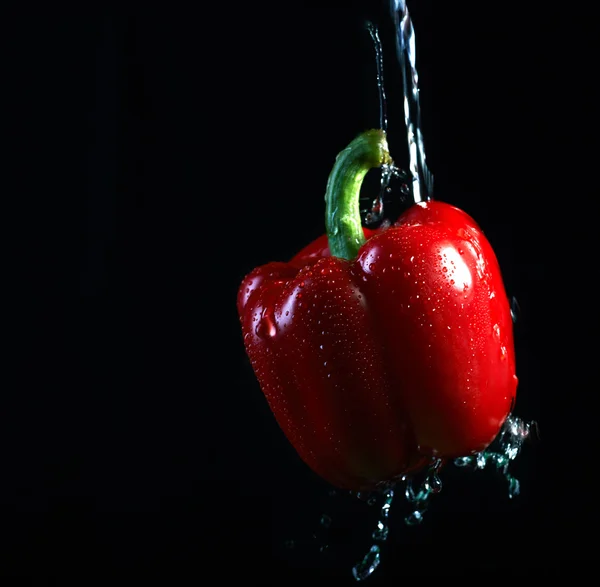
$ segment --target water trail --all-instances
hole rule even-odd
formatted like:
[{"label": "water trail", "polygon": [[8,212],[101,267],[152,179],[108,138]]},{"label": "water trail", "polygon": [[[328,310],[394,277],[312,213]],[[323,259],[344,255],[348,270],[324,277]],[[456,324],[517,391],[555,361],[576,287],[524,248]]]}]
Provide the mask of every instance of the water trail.
[{"label": "water trail", "polygon": [[387,97],[386,99],[383,71],[383,55],[382,46],[377,27],[371,22],[367,22],[366,26],[373,42],[376,57],[377,77],[377,83],[379,98],[380,128],[387,134],[388,121],[387,118]]},{"label": "water trail", "polygon": [[423,139],[421,129],[419,98],[418,77],[416,62],[415,33],[405,0],[391,0],[391,8],[396,30],[396,45],[398,58],[402,69],[404,89],[404,101],[405,121],[407,129],[409,153],[409,165],[412,176],[412,189],[414,201],[417,202],[430,200],[433,196],[433,177],[426,164]]},{"label": "water trail", "polygon": [[[390,488],[382,492],[383,498],[383,504],[382,504],[376,529],[372,532],[372,538],[375,543],[370,548],[367,554],[352,569],[353,578],[357,581],[365,580],[370,577],[380,565],[381,561],[381,548],[378,543],[387,541],[389,530],[389,516],[394,496],[394,490]],[[374,505],[376,498],[367,503]]]},{"label": "water trail", "polygon": [[[380,128],[386,133],[388,125],[387,114],[387,100],[385,91],[383,61],[383,54],[382,45],[377,27],[372,22],[368,21],[366,27],[371,37],[375,51],[377,74],[377,84],[379,99]],[[365,225],[372,225],[380,222],[383,218],[384,210],[384,196],[389,188],[389,183],[393,173],[393,167],[388,165],[382,165],[381,172],[380,187],[377,197],[374,198],[364,219]]]}]

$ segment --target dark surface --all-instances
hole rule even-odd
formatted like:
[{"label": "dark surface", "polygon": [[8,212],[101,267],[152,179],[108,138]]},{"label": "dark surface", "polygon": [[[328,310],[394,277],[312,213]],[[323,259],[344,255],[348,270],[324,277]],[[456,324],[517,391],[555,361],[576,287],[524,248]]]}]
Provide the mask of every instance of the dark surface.
[{"label": "dark surface", "polygon": [[[243,276],[258,264],[287,258],[323,231],[323,191],[335,155],[360,131],[379,124],[374,52],[363,22],[372,18],[382,32],[392,155],[405,167],[401,81],[382,3],[343,3],[295,2],[274,7],[226,4],[223,11],[132,10],[116,14],[13,14],[3,21],[9,38],[6,118],[11,156],[5,197],[13,196],[19,211],[4,218],[17,229],[8,249],[17,297],[9,315],[11,352],[1,402],[0,576],[71,580],[83,586],[98,578],[163,576],[171,584],[220,584],[239,575],[250,585],[291,584],[294,579],[352,585],[350,567],[367,550],[374,519],[367,505],[341,497],[329,503],[328,488],[303,465],[280,432],[257,385],[244,352],[235,309],[236,290]],[[594,379],[588,382],[588,354],[579,337],[592,327],[593,295],[583,272],[589,245],[591,159],[594,137],[587,116],[591,113],[590,22],[585,15],[553,12],[540,2],[515,15],[502,5],[422,2],[409,4],[415,23],[426,151],[436,182],[436,197],[461,207],[478,221],[497,252],[509,294],[516,297],[522,310],[515,329],[520,386],[515,415],[539,422],[542,441],[528,444],[513,468],[523,487],[520,497],[509,501],[504,481],[489,471],[472,473],[449,470],[421,528],[403,528],[401,501],[394,512],[381,567],[367,585],[397,584],[404,577],[509,577],[538,574],[573,576],[592,565],[593,549],[584,531],[595,523],[593,410]],[[329,511],[334,521],[325,557],[304,543]]]}]

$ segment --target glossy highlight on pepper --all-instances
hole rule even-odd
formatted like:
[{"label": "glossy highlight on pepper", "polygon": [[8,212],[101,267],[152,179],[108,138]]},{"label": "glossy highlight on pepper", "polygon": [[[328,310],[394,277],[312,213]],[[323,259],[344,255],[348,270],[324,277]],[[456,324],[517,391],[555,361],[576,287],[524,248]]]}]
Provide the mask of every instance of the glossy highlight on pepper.
[{"label": "glossy highlight on pepper", "polygon": [[493,441],[514,406],[517,384],[512,318],[498,261],[485,235],[470,216],[450,204],[433,200],[414,204],[390,226],[373,231],[360,226],[357,200],[362,180],[369,169],[391,163],[384,132],[376,129],[359,135],[337,158],[326,189],[326,233],[286,262],[271,262],[253,270],[240,285],[237,302],[245,348],[259,384],[280,427],[301,458],[312,470],[337,488],[362,491],[385,485],[438,459],[447,459],[479,453]]}]

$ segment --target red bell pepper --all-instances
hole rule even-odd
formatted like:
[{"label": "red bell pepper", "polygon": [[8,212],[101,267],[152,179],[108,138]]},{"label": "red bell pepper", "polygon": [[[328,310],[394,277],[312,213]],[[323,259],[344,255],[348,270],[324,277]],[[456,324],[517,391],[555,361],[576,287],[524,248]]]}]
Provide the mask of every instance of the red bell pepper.
[{"label": "red bell pepper", "polygon": [[374,130],[359,135],[337,158],[326,188],[326,233],[287,262],[271,262],[252,271],[240,285],[237,302],[245,346],[255,374],[276,419],[298,454],[317,474],[340,489],[369,490],[417,470],[436,459],[447,459],[481,452],[494,440],[515,402],[517,383],[511,312],[497,259],[488,241],[472,217],[449,204],[433,200],[414,204],[391,226],[377,230],[362,229],[358,193],[367,170],[391,163],[384,131]]}]

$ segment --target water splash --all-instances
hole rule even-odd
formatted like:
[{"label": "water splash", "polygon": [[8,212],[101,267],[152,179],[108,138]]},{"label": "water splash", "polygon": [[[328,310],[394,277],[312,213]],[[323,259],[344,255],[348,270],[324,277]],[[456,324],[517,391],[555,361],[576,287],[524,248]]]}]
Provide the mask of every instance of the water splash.
[{"label": "water splash", "polygon": [[386,200],[391,201],[386,197],[392,194],[392,190],[390,184],[393,179],[400,182],[399,190],[400,198],[403,199],[411,196],[411,189],[410,185],[412,182],[409,178],[409,174],[396,166],[384,164],[380,169],[380,181],[378,194],[373,200],[369,199],[367,203],[368,208],[361,208],[361,221],[364,226],[372,226],[381,223],[384,218],[384,207]]},{"label": "water splash", "polygon": [[[430,497],[440,492],[442,488],[442,484],[439,473],[444,461],[440,459],[433,459],[431,464],[421,473],[419,481],[411,476],[403,476],[401,481],[405,484],[404,498],[415,508],[405,519],[406,525],[413,526],[421,523]],[[380,490],[379,494],[382,499],[382,503],[376,525],[371,537],[375,542],[361,561],[352,568],[352,574],[356,580],[363,580],[371,576],[377,569],[381,561],[381,548],[379,544],[387,540],[389,533],[389,521],[392,504],[395,496],[395,490],[396,484],[392,483],[389,487]],[[378,499],[376,495],[368,499],[367,503],[374,505]]]},{"label": "water splash", "polygon": [[444,462],[440,459],[434,459],[426,471],[420,483],[417,483],[415,478],[406,475],[402,479],[405,485],[405,497],[414,509],[404,520],[407,525],[412,526],[419,524],[424,520],[423,516],[427,508],[430,498],[440,492],[442,488],[442,482],[439,476],[439,472]]},{"label": "water splash", "polygon": [[490,465],[494,466],[503,476],[507,482],[509,499],[515,498],[520,492],[520,483],[509,471],[509,465],[520,453],[524,442],[530,435],[532,428],[537,429],[537,424],[534,422],[528,423],[517,417],[509,415],[496,439],[488,449],[475,455],[462,457],[454,460],[454,464],[458,467],[481,470]]},{"label": "water splash", "polygon": [[405,0],[391,0],[391,8],[396,30],[396,45],[397,53],[403,75],[405,123],[407,128],[410,168],[412,176],[412,194],[415,202],[426,201],[431,199],[433,195],[433,177],[426,164],[424,145],[421,129],[418,78],[416,63],[415,33]]},{"label": "water splash", "polygon": [[[377,508],[374,527],[369,537],[370,541],[365,547],[366,553],[351,569],[351,574],[356,581],[364,581],[372,576],[381,565],[385,545],[389,539],[391,512],[394,501],[403,498],[408,507],[408,513],[404,517],[404,525],[409,528],[416,526],[424,522],[426,513],[433,497],[442,491],[442,482],[441,475],[445,466],[451,462],[433,457],[428,467],[420,471],[383,484],[376,490],[368,492],[345,492],[332,489],[326,494],[329,502],[328,508],[332,509],[334,504],[331,500],[348,498],[361,502],[368,510],[369,516],[373,508]],[[520,482],[509,472],[509,466],[521,452],[523,445],[533,432],[537,433],[537,425],[535,421],[528,423],[517,417],[509,415],[494,442],[484,451],[474,455],[459,457],[452,462],[455,466],[463,469],[480,470],[490,466],[495,467],[508,483],[508,499],[516,498],[520,492]],[[324,512],[319,518],[317,528],[312,534],[311,543],[321,557],[330,550],[328,534],[334,527],[334,517]],[[296,540],[289,540],[284,543],[289,550],[295,550],[299,546]],[[338,514],[348,515],[348,507],[343,505]]]}]

